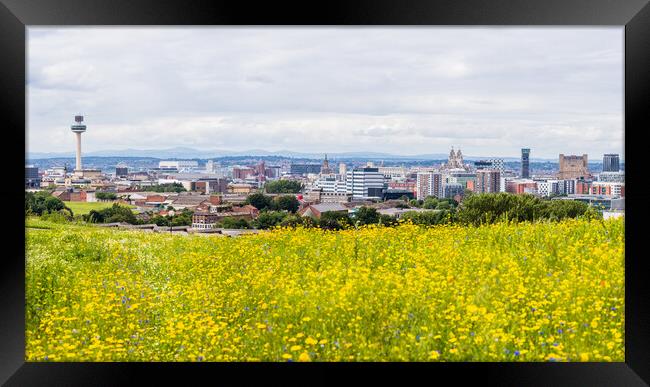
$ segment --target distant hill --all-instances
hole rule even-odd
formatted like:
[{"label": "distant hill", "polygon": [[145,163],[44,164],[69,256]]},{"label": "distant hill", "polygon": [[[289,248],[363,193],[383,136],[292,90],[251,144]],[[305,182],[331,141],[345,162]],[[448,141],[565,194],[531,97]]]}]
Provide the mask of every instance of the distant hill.
[{"label": "distant hill", "polygon": [[[324,158],[324,153],[295,152],[286,150],[276,151],[269,151],[256,149],[241,151],[211,150],[200,150],[184,147],[175,147],[164,149],[145,149],[106,150],[83,153],[83,157],[147,157],[163,159],[206,159],[229,156],[279,156],[295,158],[320,159]],[[356,159],[379,160],[447,160],[448,153],[438,153],[414,155],[399,155],[377,152],[343,152],[339,153],[327,153],[329,159]],[[73,152],[46,153],[41,152],[33,152],[28,154],[28,160],[75,157]],[[490,158],[495,156],[476,156],[466,155],[465,160],[472,161]],[[554,159],[531,158],[531,161],[541,162],[548,161],[558,161]],[[505,161],[519,161],[519,157],[495,157],[501,158]]]}]

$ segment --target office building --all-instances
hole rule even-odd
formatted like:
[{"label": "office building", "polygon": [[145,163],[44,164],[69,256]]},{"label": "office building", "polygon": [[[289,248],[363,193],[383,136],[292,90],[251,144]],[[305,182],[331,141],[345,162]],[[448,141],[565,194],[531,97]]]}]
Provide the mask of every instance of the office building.
[{"label": "office building", "polygon": [[40,188],[41,182],[41,178],[39,174],[38,167],[33,166],[28,164],[25,168],[25,188]]},{"label": "office building", "polygon": [[345,180],[342,179],[340,175],[330,174],[328,175],[322,175],[315,183],[316,187],[321,189],[323,193],[332,193],[343,194],[347,192],[347,188]]},{"label": "office building", "polygon": [[521,178],[529,178],[530,176],[529,162],[530,150],[529,148],[522,148],[521,151]]},{"label": "office building", "polygon": [[382,199],[384,190],[386,189],[386,184],[384,175],[379,172],[377,168],[364,167],[360,168],[355,168],[347,172],[346,183],[346,189],[347,193],[351,194],[353,200],[376,199]]},{"label": "office building", "polygon": [[619,155],[617,154],[604,154],[603,159],[603,172],[619,172],[620,170],[619,159]]},{"label": "office building", "polygon": [[118,164],[116,167],[116,171],[115,173],[116,177],[120,178],[124,178],[128,176],[128,168],[126,165],[122,164]]}]

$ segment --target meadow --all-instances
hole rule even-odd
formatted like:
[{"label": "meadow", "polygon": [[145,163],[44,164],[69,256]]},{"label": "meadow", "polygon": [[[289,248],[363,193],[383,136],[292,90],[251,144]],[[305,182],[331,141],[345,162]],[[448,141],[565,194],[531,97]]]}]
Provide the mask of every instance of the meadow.
[{"label": "meadow", "polygon": [[[92,210],[99,210],[113,206],[113,202],[79,202],[65,201],[64,205],[72,210],[74,215],[79,215],[88,214]],[[134,206],[130,206],[128,207],[134,208]]]},{"label": "meadow", "polygon": [[446,225],[427,228],[408,224],[390,228],[371,226],[355,230],[281,229],[262,234],[231,238],[156,234],[72,224],[56,224],[30,218],[26,230],[26,361],[624,361],[624,220],[574,220],[515,224],[506,222],[476,227]]}]

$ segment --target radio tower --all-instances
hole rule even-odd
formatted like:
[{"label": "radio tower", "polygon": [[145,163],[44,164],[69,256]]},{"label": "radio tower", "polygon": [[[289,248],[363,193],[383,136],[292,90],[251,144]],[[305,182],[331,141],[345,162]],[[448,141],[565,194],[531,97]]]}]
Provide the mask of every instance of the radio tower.
[{"label": "radio tower", "polygon": [[86,131],[86,126],[83,122],[84,118],[82,115],[75,115],[75,124],[71,125],[71,129],[76,135],[76,166],[75,171],[82,172],[81,155],[81,134]]}]

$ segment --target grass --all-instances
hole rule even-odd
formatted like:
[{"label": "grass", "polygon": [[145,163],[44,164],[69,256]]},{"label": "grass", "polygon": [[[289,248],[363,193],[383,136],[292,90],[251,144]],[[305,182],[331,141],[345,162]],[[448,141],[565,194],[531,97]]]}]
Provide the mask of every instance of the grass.
[{"label": "grass", "polygon": [[[63,203],[75,213],[73,214],[77,215],[88,214],[92,210],[99,210],[113,206],[113,202],[75,202],[67,201]],[[128,206],[131,208],[136,208],[133,206]]]},{"label": "grass", "polygon": [[569,220],[557,223],[496,224],[482,227],[441,226],[425,228],[405,224],[394,228],[373,227],[332,232],[315,229],[277,230],[262,234],[228,238],[156,234],[79,225],[62,225],[29,219],[27,223],[44,229],[26,231],[26,357],[32,361],[624,361],[624,220]]}]

